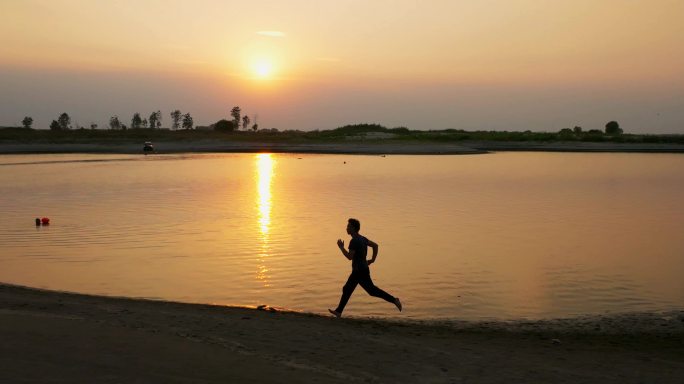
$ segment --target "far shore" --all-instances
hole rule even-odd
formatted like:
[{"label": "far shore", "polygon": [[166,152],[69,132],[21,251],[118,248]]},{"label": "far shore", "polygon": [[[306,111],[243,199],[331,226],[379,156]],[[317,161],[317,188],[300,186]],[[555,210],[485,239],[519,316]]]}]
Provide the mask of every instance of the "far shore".
[{"label": "far shore", "polygon": [[[364,141],[357,141],[326,143],[285,143],[238,141],[233,142],[221,141],[197,140],[199,141],[160,141],[154,143],[157,154],[186,153],[253,153],[258,152],[291,153],[342,154],[362,154],[379,155],[386,154],[439,155],[478,154],[501,151],[589,152],[667,153],[684,153],[684,144],[648,143],[580,142],[525,142],[503,141],[466,141],[457,143],[422,142]],[[142,143],[11,143],[0,143],[0,154],[29,154],[90,153],[113,154],[142,154]]]},{"label": "far shore", "polygon": [[44,382],[87,383],[97,382],[204,383],[244,382],[265,383],[426,383],[681,383],[684,379],[684,311],[614,315],[540,321],[463,321],[431,322],[336,318],[312,314],[282,311],[267,307],[256,309],[86,295],[0,284],[0,382],[40,383]]}]

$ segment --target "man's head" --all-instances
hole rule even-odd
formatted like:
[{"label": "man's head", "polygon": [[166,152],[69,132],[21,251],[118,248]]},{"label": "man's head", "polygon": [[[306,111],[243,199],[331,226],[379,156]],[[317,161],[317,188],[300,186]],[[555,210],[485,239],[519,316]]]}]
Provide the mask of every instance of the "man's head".
[{"label": "man's head", "polygon": [[348,219],[347,229],[347,233],[351,235],[354,234],[358,233],[360,230],[360,224],[359,220],[353,218],[349,218],[351,219]]}]

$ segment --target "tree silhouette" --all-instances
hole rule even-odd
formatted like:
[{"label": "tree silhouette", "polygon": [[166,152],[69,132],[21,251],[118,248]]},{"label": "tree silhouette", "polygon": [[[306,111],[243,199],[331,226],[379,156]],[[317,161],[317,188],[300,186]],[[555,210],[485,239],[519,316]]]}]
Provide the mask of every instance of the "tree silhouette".
[{"label": "tree silhouette", "polygon": [[245,130],[249,129],[249,125],[251,120],[250,120],[249,116],[246,115],[242,117],[242,125]]},{"label": "tree silhouette", "polygon": [[218,131],[231,132],[235,129],[232,122],[225,119],[222,119],[217,122],[213,124],[213,126],[214,130]]},{"label": "tree silhouette", "polygon": [[120,121],[119,120],[118,116],[112,116],[109,121],[109,125],[111,129],[115,130],[122,129],[122,125]]},{"label": "tree silhouette", "polygon": [[30,129],[33,122],[33,120],[31,117],[27,116],[22,120],[22,124],[24,128],[29,129]]},{"label": "tree silhouette", "polygon": [[140,115],[137,111],[133,116],[131,122],[131,127],[132,129],[136,129],[140,128],[142,124],[142,120]]},{"label": "tree silhouette", "polygon": [[607,134],[614,135],[618,135],[623,133],[623,131],[620,127],[618,122],[616,121],[609,121],[605,126],[605,133]]},{"label": "tree silhouette", "polygon": [[194,124],[193,120],[190,114],[189,113],[185,113],[187,114],[183,115],[182,123],[182,127],[189,130],[193,128],[193,124]]},{"label": "tree silhouette", "polygon": [[162,115],[160,111],[158,109],[158,111],[151,113],[149,117],[149,127],[153,129],[157,129],[161,127],[161,123]]},{"label": "tree silhouette", "polygon": [[59,125],[61,130],[66,130],[70,129],[71,125],[71,120],[70,116],[66,113],[62,113],[59,117],[57,121]]},{"label": "tree silhouette", "polygon": [[61,130],[61,127],[57,120],[52,120],[52,121],[49,127],[51,131],[52,130]]},{"label": "tree silhouette", "polygon": [[160,110],[157,110],[156,113],[156,128],[159,129],[161,128],[162,120],[162,114]]},{"label": "tree silhouette", "polygon": [[239,129],[241,122],[241,108],[238,106],[236,106],[232,108],[231,113],[230,113],[233,118],[233,124],[234,128]]},{"label": "tree silhouette", "polygon": [[152,129],[156,128],[157,121],[157,117],[156,112],[152,112],[154,113],[151,113],[148,120],[149,120],[149,125]]},{"label": "tree silhouette", "polygon": [[172,128],[174,129],[178,129],[179,127],[179,122],[181,121],[182,115],[181,111],[179,110],[174,110],[174,111],[170,113],[173,123]]}]

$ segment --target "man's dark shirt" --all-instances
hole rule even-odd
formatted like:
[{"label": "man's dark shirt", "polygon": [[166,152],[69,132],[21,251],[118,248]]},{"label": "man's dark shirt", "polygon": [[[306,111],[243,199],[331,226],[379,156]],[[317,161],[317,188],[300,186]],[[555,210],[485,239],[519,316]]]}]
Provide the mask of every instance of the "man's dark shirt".
[{"label": "man's dark shirt", "polygon": [[367,255],[368,240],[364,236],[358,235],[351,238],[349,245],[349,251],[354,251],[354,254],[352,262],[352,266],[353,270],[364,271],[369,271],[366,259]]}]

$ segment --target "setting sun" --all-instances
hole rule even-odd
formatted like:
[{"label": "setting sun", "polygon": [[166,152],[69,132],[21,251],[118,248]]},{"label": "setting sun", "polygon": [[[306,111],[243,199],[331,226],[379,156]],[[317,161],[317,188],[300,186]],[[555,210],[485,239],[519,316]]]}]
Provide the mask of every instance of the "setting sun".
[{"label": "setting sun", "polygon": [[271,76],[273,72],[273,67],[271,63],[265,60],[261,60],[256,62],[253,66],[253,70],[255,75],[259,78],[266,78]]}]

